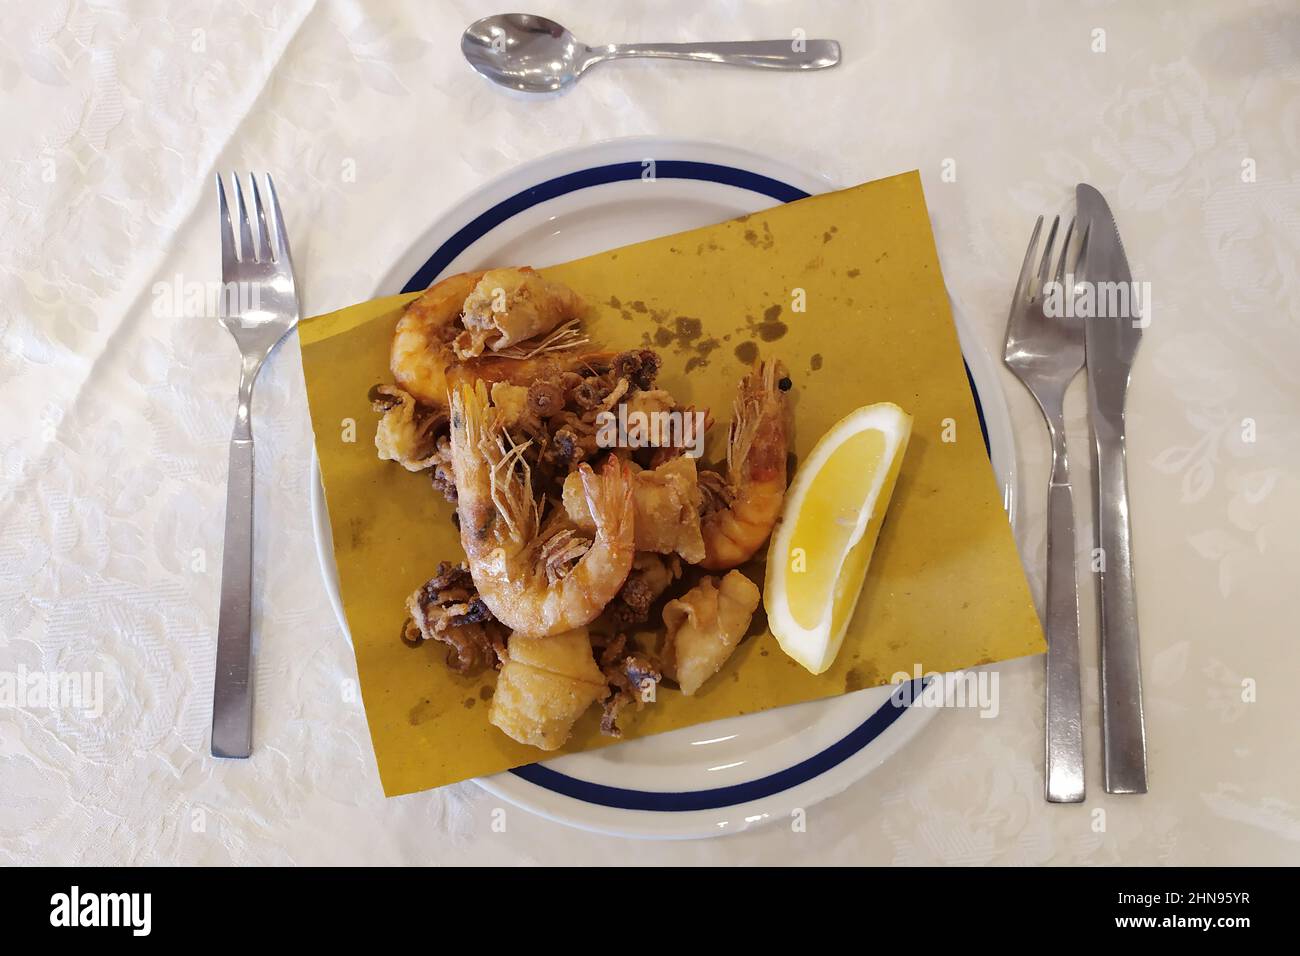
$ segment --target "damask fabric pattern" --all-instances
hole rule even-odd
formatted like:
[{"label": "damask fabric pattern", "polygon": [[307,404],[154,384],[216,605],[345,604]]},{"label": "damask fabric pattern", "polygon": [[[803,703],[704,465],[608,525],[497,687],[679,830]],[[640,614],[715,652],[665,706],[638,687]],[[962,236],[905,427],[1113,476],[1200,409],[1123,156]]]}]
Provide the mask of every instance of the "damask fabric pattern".
[{"label": "damask fabric pattern", "polygon": [[[551,12],[590,40],[835,36],[845,47],[841,68],[795,77],[684,64],[625,63],[600,67],[568,94],[536,101],[501,93],[470,72],[457,53],[459,31],[494,5],[285,1],[256,4],[53,2],[0,7],[0,406],[0,671],[101,673],[103,713],[0,706],[0,861],[65,863],[614,862],[640,862],[1203,863],[1300,861],[1300,751],[1292,603],[1300,553],[1300,383],[1300,15],[1290,3],[1202,3],[1169,10],[1119,3],[714,4],[564,5]],[[991,350],[999,349],[1008,296],[1034,216],[1061,210],[1079,179],[1099,186],[1117,211],[1136,276],[1152,283],[1154,310],[1130,392],[1129,455],[1151,747],[1151,795],[1111,798],[1101,793],[1092,581],[1083,580],[1090,797],[1081,807],[1048,807],[1041,798],[1041,662],[1002,666],[999,716],[945,710],[904,754],[841,796],[809,810],[805,833],[780,823],[721,841],[640,845],[574,832],[508,808],[470,784],[387,801],[380,794],[350,650],[333,618],[316,565],[307,499],[311,440],[296,347],[279,351],[257,386],[257,752],[250,762],[217,762],[207,755],[228,439],[237,373],[236,350],[200,301],[218,272],[213,171],[269,169],[277,176],[308,315],[362,300],[415,234],[483,179],[559,147],[647,132],[746,144],[850,184],[913,167],[921,169],[948,283]],[[1040,587],[1047,438],[1028,394],[1004,378],[1020,446],[1020,542],[1032,579]],[[1068,404],[1083,549],[1090,536],[1082,379]]]}]

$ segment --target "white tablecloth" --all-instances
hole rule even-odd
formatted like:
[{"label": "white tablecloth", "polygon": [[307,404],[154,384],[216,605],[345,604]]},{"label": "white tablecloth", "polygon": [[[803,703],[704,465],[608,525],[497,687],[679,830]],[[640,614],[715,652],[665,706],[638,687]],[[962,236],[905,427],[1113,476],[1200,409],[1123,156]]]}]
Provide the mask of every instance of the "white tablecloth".
[{"label": "white tablecloth", "polygon": [[[103,863],[754,863],[1300,863],[1300,764],[1294,599],[1300,562],[1300,270],[1300,16],[1292,4],[1218,2],[1176,5],[1043,2],[533,4],[591,41],[832,36],[843,42],[844,64],[824,73],[792,77],[688,64],[632,62],[600,67],[566,95],[536,101],[505,95],[469,71],[457,48],[461,29],[500,4],[286,0],[245,5],[180,2],[51,2],[0,6],[0,637],[0,673],[102,673],[104,714],[0,706],[0,862]],[[1137,277],[1152,282],[1155,309],[1130,391],[1129,453],[1153,786],[1147,797],[1106,797],[1100,783],[1093,583],[1082,591],[1089,795],[1083,806],[1047,806],[1041,797],[1042,661],[1002,666],[1000,716],[944,710],[898,759],[808,815],[806,833],[780,825],[706,843],[642,844],[579,833],[511,809],[504,834],[490,827],[496,801],[469,783],[395,800],[381,798],[351,652],[333,618],[317,568],[308,509],[310,433],[297,348],[280,350],[258,385],[257,750],[250,762],[216,762],[207,752],[222,541],[226,454],[238,367],[233,344],[216,322],[169,301],[178,285],[219,279],[213,170],[270,169],[277,176],[308,315],[358,301],[433,217],[487,178],[554,149],[632,133],[707,138],[759,149],[848,184],[915,167],[921,169],[947,281],[991,350],[999,350],[1008,299],[1034,215],[1059,210],[1084,178],[1112,199]],[[1040,594],[1046,433],[1027,392],[1004,377],[1020,447],[1023,552]],[[1081,378],[1068,406],[1079,487],[1080,548],[1090,540]]]}]

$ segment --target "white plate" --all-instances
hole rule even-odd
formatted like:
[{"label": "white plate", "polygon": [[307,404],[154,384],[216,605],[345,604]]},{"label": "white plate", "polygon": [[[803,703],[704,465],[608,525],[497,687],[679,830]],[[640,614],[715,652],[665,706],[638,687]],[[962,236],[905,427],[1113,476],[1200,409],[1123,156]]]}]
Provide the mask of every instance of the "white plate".
[{"label": "white plate", "polygon": [[[594,832],[652,838],[689,838],[734,833],[763,821],[781,819],[843,790],[907,744],[935,710],[893,705],[890,688],[876,688],[833,698],[709,723],[582,754],[569,755],[475,781],[494,795],[546,818]],[[426,286],[440,275],[504,264],[550,265],[641,240],[711,224],[808,194],[836,189],[830,181],[757,154],[718,144],[638,137],[569,150],[524,165],[482,187],[437,220],[412,246],[374,291],[377,297]],[[993,361],[979,346],[953,302],[958,333],[982,410],[994,469],[1013,517],[1014,453],[1009,416]],[[319,555],[333,605],[346,634],[318,465],[314,464],[312,507]],[[641,178],[653,159],[655,182],[648,188]]]}]

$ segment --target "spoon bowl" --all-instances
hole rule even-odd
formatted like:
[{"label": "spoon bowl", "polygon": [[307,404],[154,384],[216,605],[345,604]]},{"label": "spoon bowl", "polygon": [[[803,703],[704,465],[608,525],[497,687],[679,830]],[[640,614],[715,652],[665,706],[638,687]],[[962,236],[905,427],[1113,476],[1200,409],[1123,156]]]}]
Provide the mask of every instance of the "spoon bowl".
[{"label": "spoon bowl", "polygon": [[592,52],[560,24],[543,17],[526,14],[506,14],[483,18],[470,25],[462,36],[461,49],[471,66],[480,74],[503,86],[520,91],[540,93],[557,91],[572,84],[585,67]]}]

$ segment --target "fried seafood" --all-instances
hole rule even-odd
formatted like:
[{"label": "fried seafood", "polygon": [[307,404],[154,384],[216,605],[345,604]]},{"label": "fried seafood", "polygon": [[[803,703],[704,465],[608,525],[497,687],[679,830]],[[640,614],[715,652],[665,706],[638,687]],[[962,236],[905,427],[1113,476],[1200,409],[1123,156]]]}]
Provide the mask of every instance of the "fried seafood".
[{"label": "fried seafood", "polygon": [[782,507],[786,486],[786,459],[788,447],[788,405],[786,393],[791,384],[779,360],[758,363],[741,381],[733,410],[733,418],[728,437],[726,474],[703,473],[700,480],[706,499],[701,525],[705,554],[699,564],[708,570],[727,570],[748,561],[768,540]]},{"label": "fried seafood", "polygon": [[625,634],[617,634],[598,645],[600,668],[612,692],[605,700],[601,723],[601,733],[607,736],[621,737],[622,733],[617,723],[620,713],[631,704],[639,711],[645,704],[655,702],[658,683],[662,680],[662,674],[651,659],[630,646]]},{"label": "fried seafood", "polygon": [[668,556],[647,552],[640,552],[635,555],[632,568],[624,585],[602,615],[602,620],[616,631],[623,631],[645,622],[649,619],[651,607],[667,590],[674,580],[681,576],[681,561],[675,556]]},{"label": "fried seafood", "polygon": [[[705,556],[704,542],[701,535],[700,512],[703,501],[697,478],[695,460],[686,455],[670,459],[654,470],[640,470],[635,464],[632,482],[635,513],[635,549],[639,552],[678,555],[688,563],[699,563]],[[564,481],[562,501],[567,514],[579,529],[586,530],[594,528],[580,479],[571,473]]]},{"label": "fried seafood", "polygon": [[477,593],[472,577],[465,565],[440,562],[436,575],[406,599],[409,616],[403,630],[403,641],[414,647],[426,640],[434,640],[448,645],[447,666],[456,673],[470,675],[497,664],[503,650],[505,633]]},{"label": "fried seafood", "polygon": [[447,422],[446,415],[418,403],[412,395],[395,386],[379,385],[372,388],[370,395],[373,410],[383,413],[376,430],[375,443],[380,460],[395,460],[409,471],[417,472],[432,466],[438,459],[438,432]]},{"label": "fried seafood", "polygon": [[613,364],[613,372],[616,378],[628,380],[632,388],[647,392],[652,389],[656,378],[662,366],[662,358],[651,349],[634,349],[619,354]]},{"label": "fried seafood", "polygon": [[477,272],[454,275],[439,281],[407,305],[397,323],[390,351],[390,368],[398,386],[421,403],[434,409],[446,410],[448,386],[446,375],[447,369],[456,359],[451,343],[462,330],[459,320],[465,300],[484,273]]},{"label": "fried seafood", "polygon": [[451,447],[449,435],[443,434],[438,437],[435,452],[428,460],[432,468],[431,480],[434,487],[451,505],[456,503],[457,497],[451,453]]},{"label": "fried seafood", "polygon": [[531,442],[517,443],[500,423],[498,409],[489,402],[485,384],[479,383],[473,388],[464,387],[452,396],[451,441],[462,546],[479,593],[496,618],[515,631],[539,638],[583,627],[595,619],[623,586],[634,557],[634,513],[630,470],[615,457],[608,458],[599,476],[586,464],[579,465],[580,480],[594,527],[590,541],[575,549],[573,530],[551,520],[542,526],[542,507],[534,493],[530,468],[524,456]]},{"label": "fried seafood", "polygon": [[683,694],[690,696],[723,666],[743,637],[760,602],[760,590],[740,571],[731,571],[720,579],[705,576],[694,589],[664,606],[663,619],[667,632],[663,653],[664,670],[676,680]]},{"label": "fried seafood", "polygon": [[[481,381],[488,386],[494,404],[501,408],[500,423],[517,440],[535,440],[526,456],[535,470],[534,478],[556,477],[560,484],[579,462],[596,458],[610,442],[602,438],[602,417],[619,403],[644,412],[673,410],[676,406],[669,392],[657,389],[641,390],[640,384],[651,385],[659,364],[658,356],[650,350],[638,349],[620,352],[569,350],[537,354],[525,360],[490,354],[448,366],[445,376],[452,392]],[[559,487],[551,489],[544,479],[538,486],[559,494]]]},{"label": "fried seafood", "polygon": [[[619,716],[652,701],[665,674],[691,696],[722,667],[744,636],[760,600],[758,588],[734,568],[750,559],[768,539],[783,505],[789,438],[786,370],[775,360],[756,364],[740,383],[728,434],[725,470],[701,470],[696,465],[711,418],[657,385],[662,358],[648,348],[615,352],[592,349],[578,323],[586,307],[577,294],[525,267],[466,273],[440,281],[405,307],[394,334],[389,360],[396,384],[374,387],[371,402],[382,415],[375,438],[378,454],[412,471],[430,471],[434,487],[453,503],[466,563],[439,565],[437,575],[410,596],[403,640],[415,646],[431,639],[447,645],[448,668],[465,675],[500,666],[488,720],[517,741],[549,751],[560,748],[590,704],[603,701],[602,733],[620,736]],[[703,578],[686,593],[663,604],[688,564],[728,574]],[[646,624],[661,605],[663,629]]]},{"label": "fried seafood", "polygon": [[522,428],[532,424],[530,407],[528,401],[529,387],[502,381],[491,383],[490,398],[492,405],[498,410],[498,418],[502,427],[508,429]]},{"label": "fried seafood", "polygon": [[578,379],[599,374],[599,370],[607,369],[616,353],[605,351],[587,351],[566,347],[539,352],[526,358],[511,357],[489,354],[473,359],[453,362],[446,367],[445,376],[449,392],[455,392],[459,387],[483,381],[490,387],[497,383],[506,383],[527,388],[539,381],[553,383],[559,388],[569,375]]},{"label": "fried seafood", "polygon": [[596,663],[586,628],[578,628],[548,637],[532,637],[517,633],[510,637],[489,710],[488,720],[516,741],[548,751],[557,749],[566,742],[576,721],[591,704],[605,699],[610,693],[606,677]]},{"label": "fried seafood", "polygon": [[[537,355],[529,359],[511,359],[491,354],[447,367],[446,378],[453,393],[481,382],[487,386],[501,427],[516,444],[529,443],[521,458],[530,466],[535,494],[561,497],[563,483],[582,461],[595,461],[611,443],[602,417],[614,403],[625,402],[628,407],[671,410],[674,406],[671,394],[661,390],[642,391],[618,374],[621,369],[638,383],[651,384],[659,363],[658,356],[650,350],[638,349],[620,353],[597,351],[566,351]],[[627,449],[615,449],[621,457],[632,457]]]},{"label": "fried seafood", "polygon": [[547,333],[577,318],[584,308],[582,300],[565,286],[545,280],[530,267],[493,269],[483,273],[468,296],[463,296],[463,331],[456,336],[453,347],[457,358],[468,359],[483,354],[485,348],[497,352]]},{"label": "fried seafood", "polygon": [[[564,286],[544,280],[529,268],[462,273],[440,280],[407,305],[397,324],[390,351],[390,367],[397,385],[422,405],[438,411],[446,411],[448,391],[456,385],[482,377],[490,381],[505,380],[526,386],[537,378],[582,365],[583,357],[575,354],[566,362],[555,362],[554,355],[572,351],[587,341],[573,326],[582,308],[581,300]],[[491,311],[494,304],[505,305],[505,312]],[[490,352],[482,356],[484,343]]]}]

